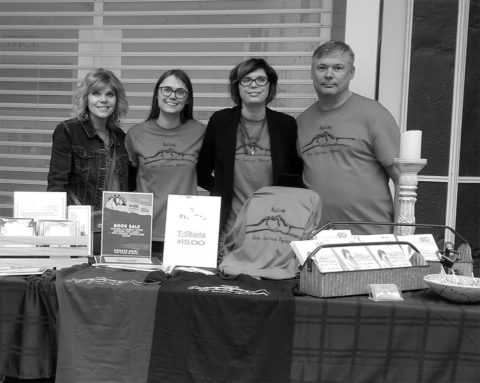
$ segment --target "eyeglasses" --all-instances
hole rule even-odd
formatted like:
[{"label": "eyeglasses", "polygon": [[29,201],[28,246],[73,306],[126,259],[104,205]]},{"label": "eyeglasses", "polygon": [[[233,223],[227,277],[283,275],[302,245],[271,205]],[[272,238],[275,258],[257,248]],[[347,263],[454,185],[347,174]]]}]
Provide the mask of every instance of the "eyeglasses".
[{"label": "eyeglasses", "polygon": [[253,82],[255,82],[257,86],[265,86],[267,85],[269,81],[268,77],[261,76],[254,79],[253,79],[249,77],[244,77],[239,81],[240,85],[246,87],[250,86]]},{"label": "eyeglasses", "polygon": [[159,87],[160,91],[163,96],[168,97],[172,95],[172,93],[174,93],[176,98],[179,99],[183,99],[187,97],[188,93],[188,91],[182,88],[172,89],[171,87],[165,86],[167,87]]}]

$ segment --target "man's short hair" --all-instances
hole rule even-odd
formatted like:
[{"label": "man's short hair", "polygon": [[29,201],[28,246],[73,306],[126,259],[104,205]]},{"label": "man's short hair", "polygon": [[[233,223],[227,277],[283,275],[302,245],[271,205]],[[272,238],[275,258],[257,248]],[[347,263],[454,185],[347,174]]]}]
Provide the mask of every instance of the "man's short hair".
[{"label": "man's short hair", "polygon": [[350,56],[352,65],[353,65],[355,58],[354,52],[349,45],[341,41],[332,40],[324,43],[317,48],[313,53],[312,59],[316,59],[334,54],[341,53],[345,53]]}]

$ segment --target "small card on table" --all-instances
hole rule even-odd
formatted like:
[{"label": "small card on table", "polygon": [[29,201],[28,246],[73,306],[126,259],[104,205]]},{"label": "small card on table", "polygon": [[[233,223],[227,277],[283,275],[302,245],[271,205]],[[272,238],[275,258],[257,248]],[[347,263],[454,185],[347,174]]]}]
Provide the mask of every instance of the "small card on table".
[{"label": "small card on table", "polygon": [[370,290],[369,299],[376,301],[402,301],[404,300],[402,296],[401,292],[396,284],[370,284]]}]

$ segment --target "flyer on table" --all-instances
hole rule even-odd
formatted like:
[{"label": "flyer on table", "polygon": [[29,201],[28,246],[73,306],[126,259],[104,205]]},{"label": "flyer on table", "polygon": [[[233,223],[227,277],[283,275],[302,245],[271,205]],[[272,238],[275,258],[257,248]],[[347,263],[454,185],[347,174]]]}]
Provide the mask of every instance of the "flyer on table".
[{"label": "flyer on table", "polygon": [[105,262],[146,263],[151,263],[152,220],[153,210],[153,193],[119,192],[103,191],[103,207],[101,252]]}]

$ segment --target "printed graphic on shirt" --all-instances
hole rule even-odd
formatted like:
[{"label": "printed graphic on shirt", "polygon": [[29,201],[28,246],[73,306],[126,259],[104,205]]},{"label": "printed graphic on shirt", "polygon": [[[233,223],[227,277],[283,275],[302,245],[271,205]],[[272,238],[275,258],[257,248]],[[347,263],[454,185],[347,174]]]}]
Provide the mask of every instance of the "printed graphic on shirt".
[{"label": "printed graphic on shirt", "polygon": [[321,125],[320,129],[322,132],[316,135],[306,144],[302,146],[301,150],[303,154],[313,149],[318,148],[333,148],[337,149],[343,147],[351,147],[350,143],[357,139],[350,137],[341,137],[337,136],[331,131],[332,127],[331,126],[323,127]]},{"label": "printed graphic on shirt", "polygon": [[256,223],[252,224],[248,224],[246,228],[246,234],[252,233],[263,232],[280,233],[291,237],[297,239],[301,239],[305,230],[301,227],[298,227],[291,224],[281,215],[279,214],[272,216],[266,216]]},{"label": "printed graphic on shirt", "polygon": [[145,164],[151,164],[155,162],[166,162],[166,163],[174,161],[184,161],[194,163],[196,163],[196,158],[195,154],[191,153],[183,153],[176,150],[172,148],[167,148],[169,149],[164,149],[160,150],[152,156],[145,157]]},{"label": "printed graphic on shirt", "polygon": [[209,286],[205,287],[195,286],[190,286],[187,290],[196,290],[202,292],[207,292],[227,294],[242,295],[261,295],[268,296],[271,294],[266,289],[252,290],[243,289],[238,286],[222,285],[218,286]]},{"label": "printed graphic on shirt", "polygon": [[66,279],[65,282],[67,283],[92,285],[108,285],[113,286],[134,285],[138,286],[140,285],[144,285],[145,282],[132,279],[126,280],[119,280],[111,278],[103,277],[94,277],[90,278],[74,278]]},{"label": "printed graphic on shirt", "polygon": [[270,157],[271,155],[271,149],[255,143],[241,143],[236,149],[236,155],[256,156],[257,157]]}]

